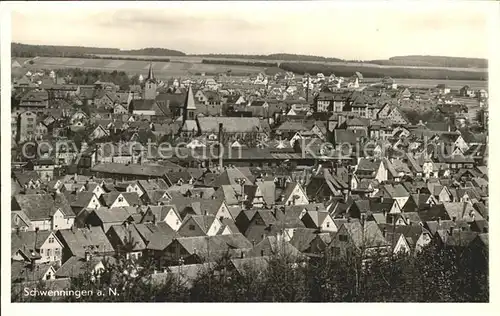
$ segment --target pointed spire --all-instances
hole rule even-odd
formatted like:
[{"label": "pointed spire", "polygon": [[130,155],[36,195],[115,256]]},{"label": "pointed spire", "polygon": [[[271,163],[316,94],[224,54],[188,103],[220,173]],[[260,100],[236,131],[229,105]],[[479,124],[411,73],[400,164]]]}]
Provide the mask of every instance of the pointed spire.
[{"label": "pointed spire", "polygon": [[186,97],[184,108],[188,110],[196,110],[195,102],[194,101],[194,97],[191,86],[190,84],[188,90]]},{"label": "pointed spire", "polygon": [[150,65],[147,79],[148,81],[150,80],[154,81],[155,80],[153,70],[152,62],[150,62]]}]

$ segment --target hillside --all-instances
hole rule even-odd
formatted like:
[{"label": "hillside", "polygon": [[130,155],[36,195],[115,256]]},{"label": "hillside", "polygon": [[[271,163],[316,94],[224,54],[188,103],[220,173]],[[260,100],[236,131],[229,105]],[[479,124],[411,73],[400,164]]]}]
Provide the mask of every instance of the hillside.
[{"label": "hillside", "polygon": [[392,57],[387,60],[376,60],[366,61],[369,63],[384,65],[416,66],[443,67],[466,68],[488,68],[488,63],[487,59],[477,58],[452,57],[442,56],[430,56],[412,55],[407,56],[398,56]]},{"label": "hillside", "polygon": [[264,55],[257,55],[235,54],[206,54],[192,55],[195,56],[220,58],[241,59],[251,59],[272,60],[295,61],[313,61],[332,62],[336,62],[343,61],[342,59],[325,57],[320,56],[308,55],[295,54],[279,53],[274,54]]},{"label": "hillside", "polygon": [[13,57],[34,57],[38,56],[43,57],[85,57],[91,55],[103,54],[124,55],[138,55],[161,56],[185,56],[186,54],[179,51],[161,48],[146,48],[134,50],[122,50],[114,48],[100,48],[94,47],[72,46],[40,45],[32,45],[17,43],[12,43],[11,50]]},{"label": "hillside", "polygon": [[282,62],[279,66],[280,69],[302,75],[308,73],[315,76],[318,73],[322,73],[326,76],[333,74],[337,76],[349,77],[353,75],[356,71],[360,71],[365,78],[380,78],[385,76],[389,76],[393,78],[432,79],[465,80],[487,80],[488,75],[487,71],[462,70],[458,70],[438,68],[433,68],[389,67],[380,68],[380,66],[367,65],[359,66],[351,64],[351,65],[313,63],[295,62]]}]

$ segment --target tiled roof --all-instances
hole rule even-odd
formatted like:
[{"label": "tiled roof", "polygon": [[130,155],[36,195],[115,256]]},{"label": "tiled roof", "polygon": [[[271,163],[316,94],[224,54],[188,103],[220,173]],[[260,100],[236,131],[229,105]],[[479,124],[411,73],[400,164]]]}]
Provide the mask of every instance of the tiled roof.
[{"label": "tiled roof", "polygon": [[219,123],[222,123],[224,131],[229,133],[242,132],[264,132],[262,127],[259,118],[251,117],[248,118],[244,117],[199,117],[198,121],[200,128],[201,133],[218,132],[219,128]]},{"label": "tiled roof", "polygon": [[49,194],[21,194],[14,197],[21,209],[31,221],[50,219],[59,208],[65,216],[71,217],[75,216],[66,198],[63,194],[55,194],[54,197]]},{"label": "tiled roof", "polygon": [[113,248],[101,227],[91,227],[87,228],[76,228],[58,231],[57,235],[64,245],[70,251],[72,255],[77,256],[84,257],[86,251],[91,251],[95,253],[103,253],[114,252]]}]

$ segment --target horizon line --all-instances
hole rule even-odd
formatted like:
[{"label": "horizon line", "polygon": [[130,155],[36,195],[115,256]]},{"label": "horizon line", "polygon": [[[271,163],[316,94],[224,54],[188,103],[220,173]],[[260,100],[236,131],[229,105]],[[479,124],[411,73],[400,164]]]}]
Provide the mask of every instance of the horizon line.
[{"label": "horizon line", "polygon": [[[339,59],[345,61],[360,61],[383,60],[388,60],[395,57],[410,57],[414,56],[425,57],[438,57],[453,58],[476,59],[481,59],[489,61],[489,58],[481,57],[473,57],[442,55],[421,55],[417,54],[399,55],[384,58],[362,59],[350,58],[350,59],[338,57],[331,57],[320,55],[315,55],[299,53],[284,52],[262,53],[244,53],[246,54],[238,53],[188,53],[178,49],[159,47],[152,47],[130,48],[122,48],[98,46],[78,45],[47,44],[34,44],[18,42],[12,40],[10,45],[15,44],[38,46],[44,46],[77,47],[88,48],[111,49],[116,49],[121,51],[125,51],[147,49],[163,49],[181,52],[186,56],[209,55],[219,55],[254,56],[266,56],[278,54],[300,55],[304,56],[313,57],[317,57],[329,59]],[[163,55],[169,57],[176,57],[178,56]],[[151,57],[162,57],[160,56],[155,56],[151,55]]]}]

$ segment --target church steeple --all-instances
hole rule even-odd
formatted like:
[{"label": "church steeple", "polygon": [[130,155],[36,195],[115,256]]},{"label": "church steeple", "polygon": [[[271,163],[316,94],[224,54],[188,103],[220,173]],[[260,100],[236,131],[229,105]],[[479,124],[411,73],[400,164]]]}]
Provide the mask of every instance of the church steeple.
[{"label": "church steeple", "polygon": [[146,100],[154,100],[156,99],[157,89],[157,82],[154,76],[152,62],[150,62],[150,65],[147,79],[145,80],[144,89],[144,93],[143,98]]},{"label": "church steeple", "polygon": [[196,104],[195,106],[194,96],[192,90],[191,85],[189,85],[184,104],[183,109],[183,120],[194,120],[195,118]]},{"label": "church steeple", "polygon": [[148,74],[147,81],[155,81],[155,79],[153,69],[152,62],[150,62],[150,65]]}]

